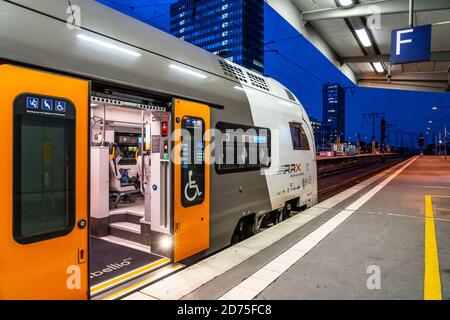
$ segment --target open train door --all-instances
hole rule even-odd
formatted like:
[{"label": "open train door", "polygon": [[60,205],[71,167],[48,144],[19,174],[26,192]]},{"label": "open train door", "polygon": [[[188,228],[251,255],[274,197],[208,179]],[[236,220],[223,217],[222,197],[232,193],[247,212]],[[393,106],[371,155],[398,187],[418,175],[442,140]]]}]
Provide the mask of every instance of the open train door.
[{"label": "open train door", "polygon": [[9,65],[0,65],[0,158],[0,170],[1,174],[0,193],[1,212],[0,219],[0,299],[88,299],[88,179],[89,175],[88,160],[88,148],[89,116],[88,112],[89,82],[81,80]]},{"label": "open train door", "polygon": [[175,136],[174,161],[174,263],[189,257],[209,248],[210,194],[209,137],[205,137],[205,133],[210,129],[210,111],[209,106],[198,103],[174,99],[174,132]]}]

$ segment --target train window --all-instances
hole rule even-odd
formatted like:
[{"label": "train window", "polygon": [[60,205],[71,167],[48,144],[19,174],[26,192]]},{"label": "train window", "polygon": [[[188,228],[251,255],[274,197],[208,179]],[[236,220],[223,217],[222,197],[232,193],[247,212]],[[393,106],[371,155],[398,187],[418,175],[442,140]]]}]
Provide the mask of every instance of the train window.
[{"label": "train window", "polygon": [[13,176],[13,234],[16,241],[22,244],[37,242],[65,235],[73,229],[75,222],[75,108],[68,100],[38,96],[20,95],[14,101],[14,144],[13,157],[14,161]]},{"label": "train window", "polygon": [[183,117],[182,122],[182,128],[185,134],[183,134],[182,139],[181,176],[181,202],[184,207],[188,207],[201,204],[205,198],[205,160],[204,156],[205,148],[204,134],[205,130],[205,124],[203,119],[192,117]]},{"label": "train window", "polygon": [[300,150],[304,151],[306,150],[310,150],[310,147],[307,136],[303,127],[300,123],[292,122],[290,122],[290,127],[293,146],[294,150]]},{"label": "train window", "polygon": [[119,163],[121,165],[136,165],[137,161],[136,153],[139,147],[142,140],[141,134],[133,133],[129,133],[115,132],[115,142],[120,150],[121,156]]},{"label": "train window", "polygon": [[221,134],[215,137],[215,159],[216,171],[220,174],[227,173],[256,170],[270,167],[271,163],[270,157],[271,155],[271,138],[270,129],[264,128],[220,122],[215,127]]}]

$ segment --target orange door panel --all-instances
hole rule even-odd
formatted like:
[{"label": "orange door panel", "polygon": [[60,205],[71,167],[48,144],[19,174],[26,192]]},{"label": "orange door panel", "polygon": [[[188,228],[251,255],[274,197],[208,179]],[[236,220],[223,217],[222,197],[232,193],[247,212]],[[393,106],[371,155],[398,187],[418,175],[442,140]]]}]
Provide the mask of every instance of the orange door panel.
[{"label": "orange door panel", "polygon": [[81,80],[9,65],[0,65],[0,151],[0,169],[2,176],[0,187],[0,202],[2,206],[0,218],[0,299],[88,299],[88,293],[88,168],[89,82]]},{"label": "orange door panel", "polygon": [[208,105],[181,100],[174,100],[175,119],[174,176],[174,262],[179,261],[194,255],[209,248],[210,195],[209,138],[203,134],[210,129],[210,109]]}]

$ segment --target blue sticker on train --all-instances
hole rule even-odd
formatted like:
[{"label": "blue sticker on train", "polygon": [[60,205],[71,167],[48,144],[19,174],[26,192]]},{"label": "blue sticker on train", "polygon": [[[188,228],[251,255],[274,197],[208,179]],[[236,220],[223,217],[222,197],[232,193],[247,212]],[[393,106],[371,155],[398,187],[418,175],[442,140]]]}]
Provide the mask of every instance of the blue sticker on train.
[{"label": "blue sticker on train", "polygon": [[66,111],[66,102],[62,101],[56,101],[55,106],[55,111],[63,113],[67,112]]},{"label": "blue sticker on train", "polygon": [[39,98],[35,97],[27,97],[26,101],[27,105],[26,104],[27,109],[33,110],[37,110],[39,107]]},{"label": "blue sticker on train", "polygon": [[42,99],[42,106],[41,106],[43,111],[53,111],[53,100],[46,99]]}]

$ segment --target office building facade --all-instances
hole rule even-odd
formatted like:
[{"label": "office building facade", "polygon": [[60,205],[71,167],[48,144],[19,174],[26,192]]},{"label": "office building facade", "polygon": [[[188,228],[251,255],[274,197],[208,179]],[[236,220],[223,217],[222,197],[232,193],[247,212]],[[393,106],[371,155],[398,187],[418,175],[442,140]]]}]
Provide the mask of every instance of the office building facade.
[{"label": "office building facade", "polygon": [[260,73],[264,73],[264,0],[181,0],[171,4],[170,31],[172,35],[201,47],[217,55]]},{"label": "office building facade", "polygon": [[345,141],[345,89],[338,84],[331,84],[329,83],[323,86],[323,124],[327,125],[327,131],[328,139],[329,143],[333,144],[340,141],[341,143]]}]

